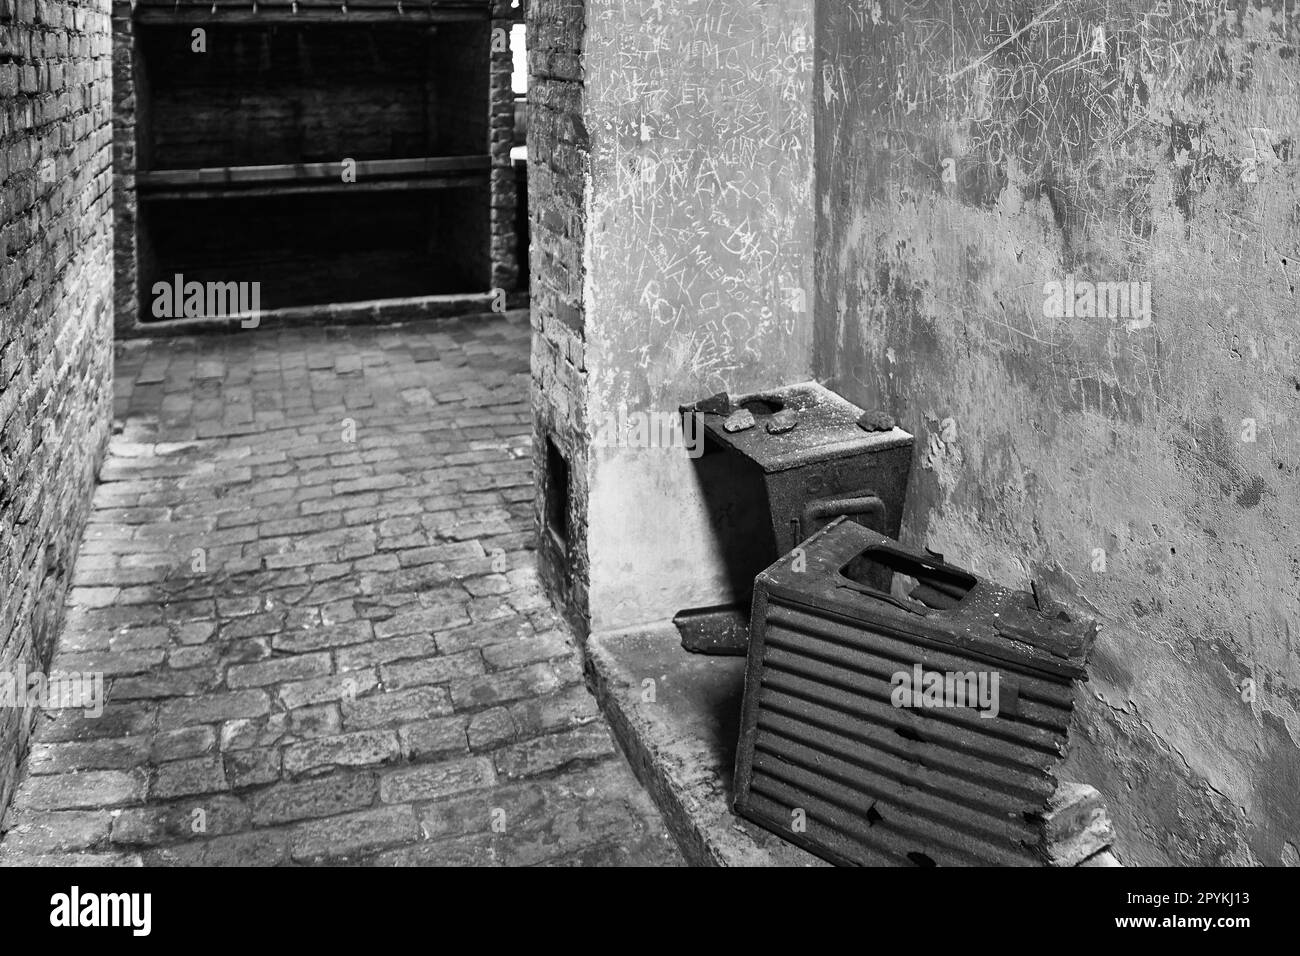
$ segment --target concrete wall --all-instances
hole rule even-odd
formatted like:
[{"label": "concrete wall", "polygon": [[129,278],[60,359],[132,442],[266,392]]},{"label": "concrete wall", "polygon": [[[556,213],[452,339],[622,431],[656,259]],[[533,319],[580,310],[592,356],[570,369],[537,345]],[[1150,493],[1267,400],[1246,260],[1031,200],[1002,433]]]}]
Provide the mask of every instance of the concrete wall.
[{"label": "concrete wall", "polygon": [[[110,225],[110,33],[107,0],[74,3],[25,0],[0,0],[0,293],[0,673],[43,671],[48,665],[111,416],[111,312],[112,231]],[[36,711],[0,706],[0,813],[7,805]]]},{"label": "concrete wall", "polygon": [[[592,0],[587,4],[585,125],[591,140],[585,285],[588,426],[598,431],[626,411],[673,414],[680,404],[726,389],[736,393],[807,379],[811,367],[813,234],[812,1],[804,0]],[[725,601],[731,594],[700,493],[696,470],[681,448],[604,447],[597,441],[587,468],[591,627],[604,630],[671,616],[677,609]]]},{"label": "concrete wall", "polygon": [[[816,372],[855,402],[891,408],[918,441],[904,534],[1009,585],[1036,580],[1104,622],[1074,737],[1069,772],[1105,792],[1130,863],[1300,863],[1300,559],[1300,378],[1296,286],[1300,282],[1299,15],[1283,3],[1109,3],[1069,0],[1047,6],[1006,1],[864,3],[827,0],[818,19],[818,211]],[[1045,285],[1073,275],[1077,281],[1150,282],[1152,314],[1046,314]]]}]

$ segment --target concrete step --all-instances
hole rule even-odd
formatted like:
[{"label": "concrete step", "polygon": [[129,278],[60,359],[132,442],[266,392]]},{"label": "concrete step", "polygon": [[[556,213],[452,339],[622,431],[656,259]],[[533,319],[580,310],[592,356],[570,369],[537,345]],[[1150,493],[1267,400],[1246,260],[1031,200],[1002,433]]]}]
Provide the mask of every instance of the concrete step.
[{"label": "concrete step", "polygon": [[682,649],[678,633],[670,622],[633,630],[592,635],[588,641],[587,678],[638,778],[655,799],[670,831],[690,864],[706,866],[825,866],[829,864],[738,817],[732,811],[732,781],[745,667],[744,658],[694,655]]}]

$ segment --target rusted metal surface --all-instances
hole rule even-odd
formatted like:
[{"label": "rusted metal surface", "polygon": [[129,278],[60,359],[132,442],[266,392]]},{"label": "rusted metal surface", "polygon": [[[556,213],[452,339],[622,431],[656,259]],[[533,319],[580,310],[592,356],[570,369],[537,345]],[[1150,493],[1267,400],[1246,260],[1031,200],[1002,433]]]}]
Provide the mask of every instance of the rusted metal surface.
[{"label": "rusted metal surface", "polygon": [[696,653],[730,656],[744,656],[748,646],[749,621],[748,608],[737,604],[712,607],[687,609],[674,616],[673,623],[681,636],[683,647]]},{"label": "rusted metal surface", "polygon": [[[814,381],[769,391],[731,397],[724,392],[682,409],[683,413],[701,415],[707,453],[732,453],[757,467],[762,476],[769,511],[752,519],[771,524],[773,549],[762,557],[765,566],[836,517],[847,516],[867,527],[897,537],[911,460],[912,435],[894,426],[885,431],[868,431],[859,425],[864,411]],[[746,629],[734,627],[733,614],[713,618],[719,626],[710,628],[708,619],[695,615],[680,629],[687,649],[709,653],[743,653],[747,643]],[[748,592],[740,600],[740,614],[748,609]]]},{"label": "rusted metal surface", "polygon": [[[1050,773],[1064,754],[1073,703],[1073,681],[1086,679],[1085,663],[1097,628],[1028,593],[997,586],[931,555],[910,551],[886,536],[840,517],[757,577],[736,774],[736,811],[814,853],[842,865],[1047,865],[1049,858],[1041,817],[1056,786]],[[994,689],[992,697],[973,706],[944,699],[900,701],[898,688],[917,675],[976,675]]]}]

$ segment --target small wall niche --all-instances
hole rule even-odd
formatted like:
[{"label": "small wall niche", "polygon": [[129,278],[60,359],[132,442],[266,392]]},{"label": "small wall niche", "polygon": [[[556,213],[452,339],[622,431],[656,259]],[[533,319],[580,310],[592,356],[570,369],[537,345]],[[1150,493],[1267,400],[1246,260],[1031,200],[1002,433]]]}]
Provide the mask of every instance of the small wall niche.
[{"label": "small wall niche", "polygon": [[548,437],[546,453],[546,526],[556,541],[562,548],[567,549],[569,541],[570,475],[569,463],[552,438]]}]

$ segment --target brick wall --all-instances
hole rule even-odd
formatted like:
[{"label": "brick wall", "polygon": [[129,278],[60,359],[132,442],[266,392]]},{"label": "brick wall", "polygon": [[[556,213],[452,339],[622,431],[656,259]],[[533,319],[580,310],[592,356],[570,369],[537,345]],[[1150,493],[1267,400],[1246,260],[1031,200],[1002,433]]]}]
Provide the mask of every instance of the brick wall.
[{"label": "brick wall", "polygon": [[[534,473],[538,476],[537,519],[541,530],[540,553],[543,576],[579,627],[585,627],[587,608],[586,516],[585,511],[586,453],[584,408],[586,381],[583,299],[584,212],[588,145],[583,123],[584,89],[581,54],[585,23],[583,0],[533,0],[528,4],[527,39],[529,66],[529,199],[531,238],[530,262],[533,335],[532,373],[534,382]],[[567,504],[568,547],[561,545],[547,528],[546,501],[552,478],[547,469],[547,439],[567,461],[571,486]]]},{"label": "brick wall", "polygon": [[513,60],[508,43],[511,28],[523,15],[522,0],[492,0],[491,25],[492,40],[489,71],[489,149],[491,160],[490,254],[492,287],[514,292],[519,282],[516,246],[516,178],[510,155],[515,139],[515,109],[512,82]]},{"label": "brick wall", "polygon": [[[0,671],[45,669],[49,662],[78,541],[86,518],[95,471],[103,452],[111,413],[111,373],[110,82],[111,54],[107,1],[0,0],[0,309]],[[0,706],[0,809],[7,805],[18,764],[25,751],[34,712]]]},{"label": "brick wall", "polygon": [[116,334],[124,333],[134,325],[138,314],[137,258],[141,253],[137,224],[138,212],[135,173],[137,167],[136,144],[136,116],[147,101],[147,91],[136,89],[134,65],[138,45],[131,16],[131,4],[118,0],[112,3],[112,55],[113,217],[115,237],[114,254],[114,322]]}]

